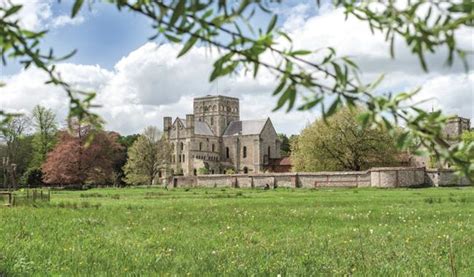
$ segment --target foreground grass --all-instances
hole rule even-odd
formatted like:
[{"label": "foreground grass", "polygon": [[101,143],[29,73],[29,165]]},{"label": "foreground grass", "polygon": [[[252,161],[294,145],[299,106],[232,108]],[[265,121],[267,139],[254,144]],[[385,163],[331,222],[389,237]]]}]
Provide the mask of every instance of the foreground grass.
[{"label": "foreground grass", "polygon": [[256,190],[218,189],[164,190],[156,188],[146,189],[97,189],[79,192],[55,192],[49,205],[0,208],[0,275],[108,275],[112,276],[132,274],[205,275],[311,275],[449,275],[474,276],[474,239],[473,234],[474,188],[466,188],[447,188],[380,190],[367,189],[283,190],[270,191]]}]

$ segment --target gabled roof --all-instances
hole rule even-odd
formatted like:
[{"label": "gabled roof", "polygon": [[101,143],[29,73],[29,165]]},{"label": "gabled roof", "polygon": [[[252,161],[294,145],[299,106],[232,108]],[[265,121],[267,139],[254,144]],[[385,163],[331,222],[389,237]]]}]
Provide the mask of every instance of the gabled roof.
[{"label": "gabled roof", "polygon": [[268,119],[263,119],[265,120],[254,120],[236,121],[232,121],[226,129],[223,135],[224,136],[245,135],[259,135],[262,131]]},{"label": "gabled roof", "polygon": [[211,129],[206,122],[200,121],[195,121],[194,132],[195,134],[200,135],[214,136],[214,134]]},{"label": "gabled roof", "polygon": [[182,118],[178,118],[181,122],[186,129],[186,120]]}]

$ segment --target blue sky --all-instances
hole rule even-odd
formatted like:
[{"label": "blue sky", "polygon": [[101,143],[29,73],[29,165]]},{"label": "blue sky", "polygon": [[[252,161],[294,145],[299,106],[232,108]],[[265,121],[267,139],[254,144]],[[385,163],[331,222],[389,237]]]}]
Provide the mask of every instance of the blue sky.
[{"label": "blue sky", "polygon": [[[216,83],[210,84],[207,79],[212,69],[212,60],[199,45],[184,57],[177,60],[175,58],[181,46],[147,41],[153,34],[150,21],[138,15],[127,12],[119,12],[113,5],[97,2],[90,9],[86,6],[74,21],[69,18],[72,0],[62,0],[60,4],[53,0],[13,0],[25,5],[20,21],[38,30],[49,29],[44,42],[45,47],[54,47],[56,54],[66,54],[77,48],[77,54],[58,66],[65,79],[79,87],[98,91],[98,102],[103,106],[98,111],[107,123],[107,128],[126,134],[139,132],[148,125],[162,126],[162,116],[183,116],[192,111],[192,98],[212,92],[241,98],[241,118],[248,119],[271,117],[278,132],[297,134],[320,114],[318,110],[303,112],[272,112],[277,99],[271,96],[276,81],[267,74],[260,74],[255,80],[248,76],[238,76],[219,80],[219,92]],[[372,80],[384,72],[387,77],[379,90],[395,92],[412,89],[422,85],[423,89],[417,99],[433,99],[424,108],[439,107],[447,113],[456,114],[473,119],[473,97],[474,71],[465,72],[459,62],[449,69],[444,66],[445,51],[429,57],[430,73],[422,72],[417,60],[399,39],[396,44],[396,60],[390,58],[388,45],[380,35],[372,35],[366,23],[351,19],[345,21],[342,11],[323,4],[319,12],[314,0],[301,1],[285,0],[282,5],[275,6],[274,12],[280,14],[278,25],[289,33],[298,48],[315,49],[330,46],[335,47],[339,54],[353,57],[363,70],[363,79]],[[37,103],[51,108],[58,114],[58,119],[63,121],[67,113],[67,100],[63,92],[53,87],[44,85],[45,77],[34,69],[25,71],[13,62],[0,70],[0,80],[8,85],[1,90],[0,109],[28,113]],[[463,30],[459,36],[461,44],[473,51],[472,30]],[[259,13],[251,25],[265,27],[271,15]]]},{"label": "blue sky", "polygon": [[[58,55],[68,53],[76,48],[78,52],[66,62],[85,64],[97,64],[106,69],[112,70],[116,62],[120,59],[147,42],[154,33],[150,20],[140,15],[133,13],[120,11],[113,5],[101,2],[98,2],[89,7],[86,3],[78,16],[85,18],[83,22],[77,25],[71,24],[62,26],[59,28],[51,28],[45,38],[44,42],[44,46],[48,49],[52,47]],[[64,0],[59,3],[56,1],[51,2],[51,9],[53,16],[68,15],[71,13],[72,4],[71,0]],[[313,8],[311,13],[316,13],[317,8],[315,2],[307,0],[302,1],[292,0],[286,0],[282,6],[275,6],[279,10],[289,9],[297,5],[309,5]],[[264,28],[271,15],[260,11],[254,18],[252,22],[252,26],[260,26]],[[11,74],[16,72],[21,68],[17,65],[11,65],[4,69],[3,74]],[[285,20],[285,14],[281,14],[280,23]],[[49,0],[30,0],[33,1],[51,1]]]}]

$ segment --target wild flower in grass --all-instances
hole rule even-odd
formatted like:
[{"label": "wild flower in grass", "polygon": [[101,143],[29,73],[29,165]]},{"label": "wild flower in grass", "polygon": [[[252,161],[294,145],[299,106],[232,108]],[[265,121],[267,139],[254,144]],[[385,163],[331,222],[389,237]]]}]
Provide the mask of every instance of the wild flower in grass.
[{"label": "wild flower in grass", "polygon": [[369,230],[370,234],[373,234],[374,230],[373,232],[373,229],[371,229]]},{"label": "wild flower in grass", "polygon": [[166,227],[164,227],[163,226],[162,231],[166,231]]},{"label": "wild flower in grass", "polygon": [[217,251],[213,250],[211,253],[214,255],[218,254],[217,253]]}]

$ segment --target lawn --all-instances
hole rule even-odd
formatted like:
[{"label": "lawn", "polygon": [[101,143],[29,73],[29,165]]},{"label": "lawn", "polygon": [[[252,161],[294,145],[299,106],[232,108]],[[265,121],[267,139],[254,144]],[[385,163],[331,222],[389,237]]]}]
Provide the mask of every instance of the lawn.
[{"label": "lawn", "polygon": [[50,204],[0,208],[0,275],[142,275],[283,275],[379,275],[424,276],[442,275],[474,276],[474,188],[463,188],[387,189],[325,189],[315,190],[293,189],[262,190],[238,189],[179,189],[167,191],[159,188],[97,189],[85,191],[60,191],[52,193]]}]

